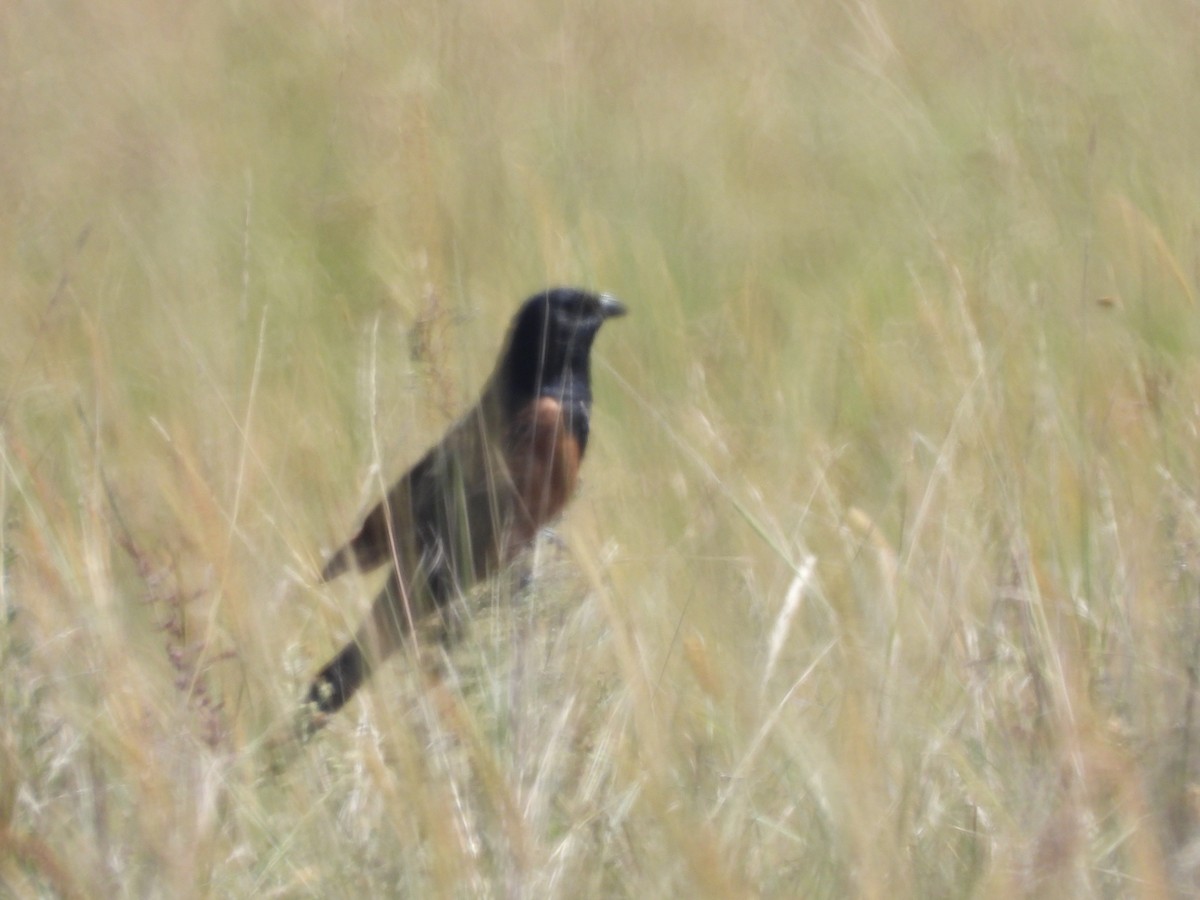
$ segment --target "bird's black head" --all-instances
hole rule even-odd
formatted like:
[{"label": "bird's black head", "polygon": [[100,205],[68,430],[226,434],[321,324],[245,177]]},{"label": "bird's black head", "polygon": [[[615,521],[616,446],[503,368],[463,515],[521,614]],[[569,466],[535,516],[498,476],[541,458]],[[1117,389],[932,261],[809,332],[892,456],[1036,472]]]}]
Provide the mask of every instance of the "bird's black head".
[{"label": "bird's black head", "polygon": [[537,396],[552,395],[569,404],[582,404],[585,412],[591,401],[590,384],[590,349],[597,333],[605,320],[626,314],[625,306],[613,296],[579,289],[559,287],[535,294],[524,303],[514,319],[503,364],[510,398],[515,405]]}]

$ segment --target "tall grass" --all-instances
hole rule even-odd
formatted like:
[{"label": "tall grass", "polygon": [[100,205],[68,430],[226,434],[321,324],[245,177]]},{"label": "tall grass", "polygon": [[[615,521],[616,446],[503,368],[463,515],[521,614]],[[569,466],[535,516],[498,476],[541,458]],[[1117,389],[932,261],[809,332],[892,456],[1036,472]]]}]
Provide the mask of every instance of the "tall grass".
[{"label": "tall grass", "polygon": [[[0,884],[12,896],[912,896],[1184,896],[1200,888],[1197,676],[1200,669],[1200,313],[1199,20],[1192,4],[939,2],[607,4],[83,4],[10,4],[0,16]],[[348,533],[361,509],[473,400],[520,298],[558,281],[615,291],[633,310],[598,340],[593,441],[579,498],[531,563],[535,579],[504,578],[471,597],[472,624],[459,644],[394,661],[322,735],[273,759],[307,678],[352,629],[375,584],[315,585],[322,552]]]}]

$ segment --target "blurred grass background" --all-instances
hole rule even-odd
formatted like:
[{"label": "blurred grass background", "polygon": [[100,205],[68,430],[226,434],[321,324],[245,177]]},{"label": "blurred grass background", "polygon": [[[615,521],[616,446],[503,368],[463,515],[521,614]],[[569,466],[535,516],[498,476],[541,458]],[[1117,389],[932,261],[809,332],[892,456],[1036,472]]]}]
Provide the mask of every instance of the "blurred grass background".
[{"label": "blurred grass background", "polygon": [[[1200,662],[1200,456],[1197,452],[1200,18],[1191,2],[1067,2],[515,3],[87,4],[68,0],[0,9],[0,602],[0,885],[12,896],[1174,897],[1200,890],[1196,700]],[[560,281],[613,291],[633,309],[598,339],[594,438],[581,491],[528,592],[497,583],[473,600],[477,621],[432,681],[401,659],[279,774],[265,775],[265,735],[288,718],[307,678],[353,627],[373,585],[313,586],[322,551],[346,535],[382,479],[399,474],[474,399],[519,300]]]}]

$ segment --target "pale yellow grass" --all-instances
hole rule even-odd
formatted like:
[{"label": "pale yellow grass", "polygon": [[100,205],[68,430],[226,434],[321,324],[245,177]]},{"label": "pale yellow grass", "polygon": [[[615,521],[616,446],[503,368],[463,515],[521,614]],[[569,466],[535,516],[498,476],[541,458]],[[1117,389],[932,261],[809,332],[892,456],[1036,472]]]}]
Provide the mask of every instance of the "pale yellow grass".
[{"label": "pale yellow grass", "polygon": [[[0,13],[0,890],[10,896],[1164,897],[1200,891],[1197,689],[1200,669],[1199,328],[1200,18],[1186,2],[632,3],[135,3],[9,3]],[[581,492],[526,588],[510,577],[476,594],[463,641],[390,664],[330,728],[269,771],[305,680],[352,628],[374,584],[315,585],[322,550],[344,536],[365,504],[472,401],[519,299],[556,281],[613,290],[633,311],[599,337],[593,438]]]}]

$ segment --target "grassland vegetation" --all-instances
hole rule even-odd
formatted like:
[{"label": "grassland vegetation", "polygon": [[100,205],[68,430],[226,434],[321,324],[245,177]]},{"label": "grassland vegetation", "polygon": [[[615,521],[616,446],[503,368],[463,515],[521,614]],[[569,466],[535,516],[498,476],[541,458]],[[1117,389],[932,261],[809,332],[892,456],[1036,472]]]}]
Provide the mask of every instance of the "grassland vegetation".
[{"label": "grassland vegetation", "polygon": [[[673,3],[62,3],[0,9],[0,892],[10,896],[1171,897],[1200,891],[1200,441],[1200,111],[1200,17],[1184,1]],[[579,497],[527,567],[471,595],[469,628],[450,649],[428,641],[383,671],[325,731],[273,766],[277,735],[318,664],[349,635],[377,585],[364,579],[317,587],[321,562],[372,499],[474,401],[518,301],[556,282],[613,291],[632,312],[597,343],[592,441]]]}]

